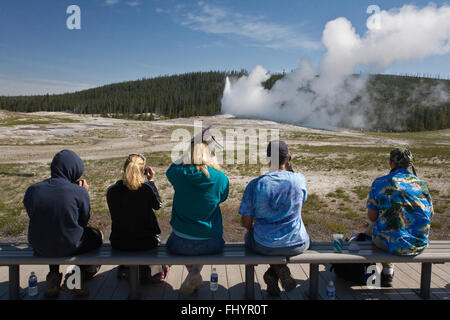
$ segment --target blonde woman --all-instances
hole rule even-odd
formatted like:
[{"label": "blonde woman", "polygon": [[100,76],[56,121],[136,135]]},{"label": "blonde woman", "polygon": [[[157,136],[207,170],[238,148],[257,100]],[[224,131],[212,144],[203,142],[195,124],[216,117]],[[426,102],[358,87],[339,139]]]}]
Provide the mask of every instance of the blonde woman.
[{"label": "blonde woman", "polygon": [[[154,211],[161,208],[161,201],[155,184],[153,180],[155,173],[151,167],[145,167],[146,161],[145,157],[139,154],[130,154],[126,159],[123,170],[123,178],[108,188],[107,195],[107,201],[112,221],[112,229],[110,237],[111,246],[115,249],[126,251],[142,251],[152,249],[158,246],[160,242],[158,236],[161,232]],[[162,271],[160,266],[151,269],[147,266],[139,266],[141,283],[154,282],[165,278],[168,268],[164,267]],[[119,266],[119,277],[123,277],[127,267]],[[151,277],[152,270],[156,277]]]},{"label": "blonde woman", "polygon": [[[173,201],[172,215],[170,223],[173,230],[167,242],[167,247],[172,253],[182,255],[202,255],[218,253],[222,251],[224,247],[222,217],[219,204],[228,198],[229,182],[227,176],[222,172],[216,160],[214,144],[201,139],[198,143],[193,142],[183,158],[170,166],[165,174],[175,190]],[[202,285],[203,281],[200,273],[202,265],[186,265],[189,272],[179,291],[184,295],[191,295]]]}]

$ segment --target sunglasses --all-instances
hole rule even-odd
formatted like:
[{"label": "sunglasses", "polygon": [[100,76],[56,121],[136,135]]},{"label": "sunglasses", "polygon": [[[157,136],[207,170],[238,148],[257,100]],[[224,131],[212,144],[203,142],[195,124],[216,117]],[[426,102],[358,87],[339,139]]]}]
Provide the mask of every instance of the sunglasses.
[{"label": "sunglasses", "polygon": [[133,156],[137,156],[141,158],[144,162],[145,163],[146,163],[146,159],[143,155],[134,153],[129,155],[128,156],[128,160],[132,161],[131,160],[131,159]]},{"label": "sunglasses", "polygon": [[[221,150],[223,149],[223,147],[215,138],[210,132],[210,130],[211,126],[208,127],[202,131],[201,136],[201,141],[206,142],[209,146],[212,142],[213,143]],[[198,140],[200,140],[200,134],[195,137],[191,139],[191,143],[195,143],[194,142],[198,136]]]}]

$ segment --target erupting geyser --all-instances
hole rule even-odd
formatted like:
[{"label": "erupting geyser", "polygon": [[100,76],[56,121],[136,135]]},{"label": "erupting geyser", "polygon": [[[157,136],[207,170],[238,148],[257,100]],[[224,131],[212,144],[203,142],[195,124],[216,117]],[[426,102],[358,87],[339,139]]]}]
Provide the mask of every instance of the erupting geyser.
[{"label": "erupting geyser", "polygon": [[[370,17],[378,22],[375,28],[368,23],[369,28],[362,38],[358,35],[350,22],[345,18],[338,18],[327,23],[323,32],[322,43],[327,50],[316,70],[306,58],[302,59],[298,68],[275,83],[271,90],[264,89],[263,83],[271,77],[263,66],[258,66],[247,75],[237,79],[227,79],[222,100],[222,113],[245,117],[251,117],[318,127],[343,126],[369,128],[372,120],[366,115],[370,114],[371,104],[370,98],[365,89],[369,73],[380,73],[394,62],[421,59],[433,55],[443,55],[450,52],[450,7],[446,5],[439,7],[432,4],[420,9],[412,5],[406,5],[399,9],[392,9],[388,11],[382,11]],[[367,73],[356,76],[353,75],[357,66],[363,66]],[[441,95],[448,99],[449,95],[445,93]]]}]

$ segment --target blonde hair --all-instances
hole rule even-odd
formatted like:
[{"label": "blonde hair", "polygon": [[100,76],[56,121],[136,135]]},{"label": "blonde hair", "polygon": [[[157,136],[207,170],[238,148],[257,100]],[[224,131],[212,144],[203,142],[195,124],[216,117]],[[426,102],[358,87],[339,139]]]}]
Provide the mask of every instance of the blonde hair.
[{"label": "blonde hair", "polygon": [[195,165],[197,171],[202,171],[210,179],[210,175],[207,168],[212,167],[220,172],[221,169],[219,165],[215,156],[215,149],[212,145],[210,148],[207,143],[203,142],[195,144],[192,141],[190,148],[186,152],[183,161],[183,165]]},{"label": "blonde hair", "polygon": [[138,155],[134,155],[126,159],[124,166],[123,180],[126,186],[130,190],[138,190],[144,182],[143,171],[145,164],[144,160]]}]

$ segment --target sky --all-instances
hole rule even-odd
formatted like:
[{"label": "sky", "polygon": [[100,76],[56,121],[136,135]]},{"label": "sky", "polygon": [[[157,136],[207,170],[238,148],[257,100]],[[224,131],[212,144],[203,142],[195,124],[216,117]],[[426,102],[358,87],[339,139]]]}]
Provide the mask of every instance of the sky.
[{"label": "sky", "polygon": [[[313,65],[317,66],[326,51],[321,39],[326,23],[342,16],[349,20],[359,35],[363,36],[367,31],[368,7],[375,4],[383,11],[411,4],[420,8],[429,5],[430,1],[364,0],[244,0],[186,1],[164,0],[0,0],[0,95],[23,95],[72,92],[113,83],[167,75],[210,70],[226,71],[246,69],[250,71],[260,64],[271,73],[295,70],[303,57],[308,57]],[[393,64],[382,72],[390,74],[439,74],[441,78],[450,78],[450,54],[429,56],[423,60],[405,61]],[[66,22],[72,18],[72,11],[66,13],[69,5],[77,5],[80,9],[80,29],[69,29]],[[449,1],[434,0],[437,6],[450,5]]]}]

